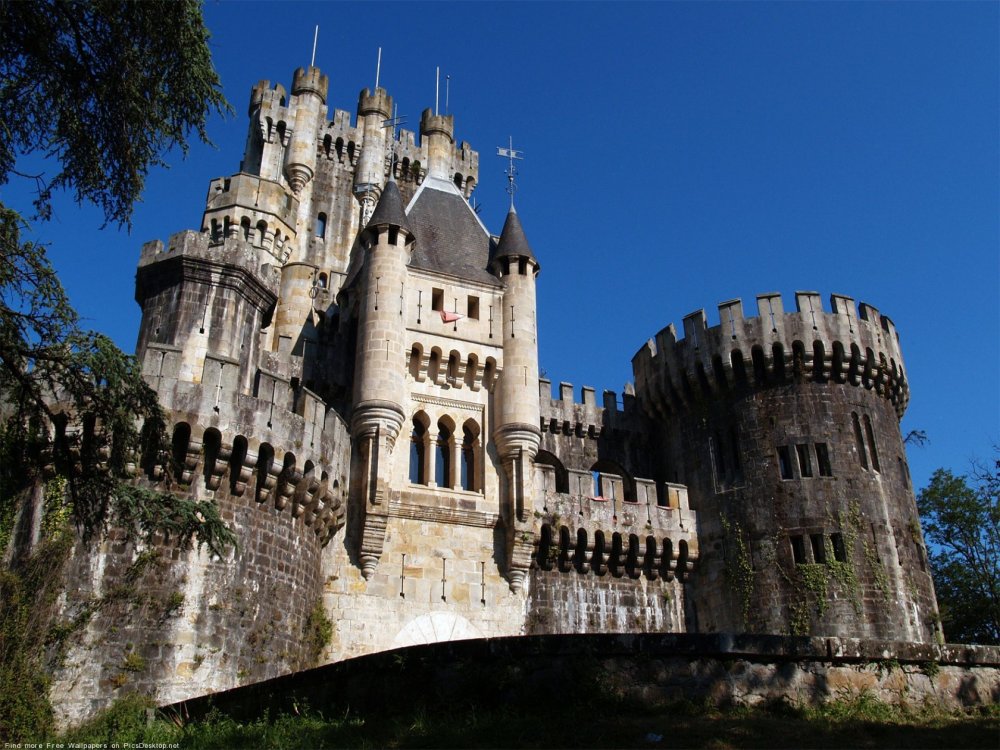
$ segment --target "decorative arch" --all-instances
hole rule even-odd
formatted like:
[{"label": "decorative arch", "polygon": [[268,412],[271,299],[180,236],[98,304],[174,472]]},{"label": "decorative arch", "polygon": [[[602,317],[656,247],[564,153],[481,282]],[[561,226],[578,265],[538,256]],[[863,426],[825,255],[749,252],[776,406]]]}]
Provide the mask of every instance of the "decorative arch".
[{"label": "decorative arch", "polygon": [[537,465],[547,466],[553,468],[555,481],[554,492],[559,493],[567,494],[570,492],[568,471],[562,463],[556,456],[549,452],[544,450],[539,450],[536,455],[534,460]]}]

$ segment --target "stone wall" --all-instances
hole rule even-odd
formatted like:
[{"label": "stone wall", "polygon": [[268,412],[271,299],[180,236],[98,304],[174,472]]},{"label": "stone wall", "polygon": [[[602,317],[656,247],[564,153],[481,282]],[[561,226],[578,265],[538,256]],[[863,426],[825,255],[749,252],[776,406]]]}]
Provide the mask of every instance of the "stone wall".
[{"label": "stone wall", "polygon": [[167,710],[196,720],[213,708],[239,719],[256,719],[268,708],[272,713],[304,705],[329,715],[342,710],[364,711],[400,705],[443,704],[454,710],[502,702],[514,711],[520,705],[539,705],[572,691],[590,688],[653,708],[678,702],[753,705],[781,699],[796,705],[816,705],[865,693],[884,702],[922,706],[928,703],[950,708],[1000,704],[1000,648],[971,646],[936,646],[852,639],[672,634],[540,636],[457,642],[413,647],[352,660],[174,705]]}]

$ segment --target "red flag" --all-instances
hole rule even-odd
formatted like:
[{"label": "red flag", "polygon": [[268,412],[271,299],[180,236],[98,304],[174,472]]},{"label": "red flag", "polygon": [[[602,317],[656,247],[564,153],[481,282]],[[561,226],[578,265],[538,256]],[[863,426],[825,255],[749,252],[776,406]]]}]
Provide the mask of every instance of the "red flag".
[{"label": "red flag", "polygon": [[454,322],[464,317],[463,315],[453,312],[442,311],[440,313],[443,323],[449,323]]}]

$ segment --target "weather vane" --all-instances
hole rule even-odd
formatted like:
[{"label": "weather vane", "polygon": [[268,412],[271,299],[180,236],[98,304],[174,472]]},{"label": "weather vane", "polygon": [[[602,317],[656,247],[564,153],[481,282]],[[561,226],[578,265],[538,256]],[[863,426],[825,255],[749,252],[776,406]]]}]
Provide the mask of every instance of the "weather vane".
[{"label": "weather vane", "polygon": [[513,149],[512,136],[509,136],[509,143],[507,148],[498,147],[497,151],[497,155],[508,159],[509,165],[506,171],[508,179],[508,185],[506,190],[510,196],[511,208],[514,206],[514,195],[516,191],[516,187],[515,178],[517,174],[517,170],[515,164],[515,160],[523,160],[524,156],[523,151]]}]

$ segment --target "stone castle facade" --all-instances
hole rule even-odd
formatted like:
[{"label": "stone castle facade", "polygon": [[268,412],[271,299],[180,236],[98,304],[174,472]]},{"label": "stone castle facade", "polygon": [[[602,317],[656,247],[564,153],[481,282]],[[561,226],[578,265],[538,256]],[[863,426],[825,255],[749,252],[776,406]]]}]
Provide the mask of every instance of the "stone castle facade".
[{"label": "stone castle facade", "polygon": [[[938,639],[936,605],[899,426],[909,395],[896,327],[872,306],[834,294],[826,311],[817,293],[797,292],[791,312],[778,294],[759,295],[755,316],[738,299],[720,304],[718,325],[700,311],[656,334],[633,357],[635,384],[620,395],[559,383],[557,399],[538,369],[535,282],[546,255],[565,248],[533,248],[513,206],[499,235],[484,226],[468,201],[478,179],[478,152],[456,139],[453,117],[424,111],[418,134],[384,126],[394,111],[385,89],[362,90],[354,116],[329,104],[327,77],[313,67],[296,71],[290,91],[263,80],[251,92],[247,145],[237,174],[210,181],[201,227],[143,246],[135,284],[142,317],[137,354],[169,417],[173,452],[169,466],[146,466],[138,481],[215,501],[240,541],[224,560],[203,551],[166,549],[137,571],[146,552],[113,536],[98,551],[76,555],[66,612],[130,579],[142,591],[131,605],[100,609],[58,676],[53,695],[63,716],[78,717],[125,684],[169,702],[333,661],[422,642],[539,633],[618,632],[746,632],[826,635],[928,643]],[[306,645],[319,611],[333,623],[332,636],[316,656]],[[122,670],[129,653],[141,656],[142,669]]]}]

